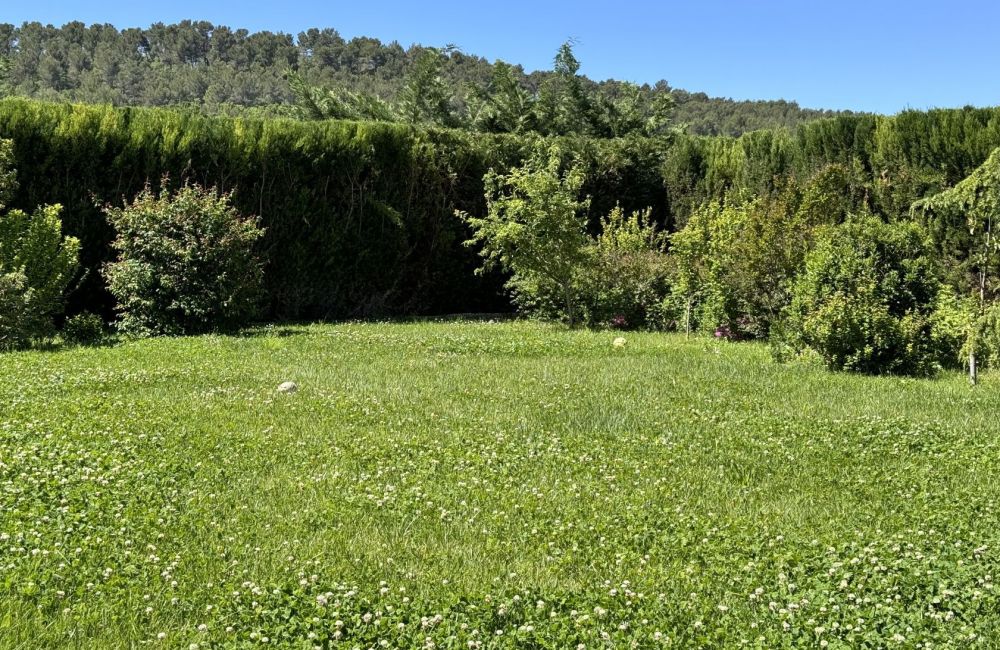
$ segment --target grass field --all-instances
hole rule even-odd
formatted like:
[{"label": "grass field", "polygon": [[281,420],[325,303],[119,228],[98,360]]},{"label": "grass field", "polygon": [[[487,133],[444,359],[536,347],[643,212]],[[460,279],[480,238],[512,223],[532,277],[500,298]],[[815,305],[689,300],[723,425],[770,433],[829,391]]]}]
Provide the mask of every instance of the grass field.
[{"label": "grass field", "polygon": [[[148,340],[105,348],[0,354],[0,648],[95,647],[407,647],[468,648],[736,647],[995,647],[1000,630],[1000,479],[1000,376],[972,390],[957,373],[927,380],[839,375],[808,366],[775,365],[764,347],[656,334],[630,334],[625,348],[612,347],[613,333],[576,332],[530,323],[450,323],[442,324],[354,324],[267,330],[248,336]],[[299,383],[297,394],[279,396],[274,388],[285,379]]]}]

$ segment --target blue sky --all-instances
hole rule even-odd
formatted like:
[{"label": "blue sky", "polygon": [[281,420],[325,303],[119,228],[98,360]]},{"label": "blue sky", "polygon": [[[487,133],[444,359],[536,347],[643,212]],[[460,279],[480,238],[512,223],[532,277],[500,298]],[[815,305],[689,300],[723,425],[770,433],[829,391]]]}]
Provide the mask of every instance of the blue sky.
[{"label": "blue sky", "polygon": [[29,20],[60,25],[71,20],[128,27],[195,18],[235,27],[296,33],[308,27],[333,27],[346,37],[365,35],[403,44],[457,45],[469,53],[522,64],[528,69],[548,68],[557,46],[568,38],[575,38],[584,73],[597,80],[611,77],[647,83],[665,78],[674,87],[741,99],[789,99],[807,107],[863,110],[894,113],[905,108],[1000,105],[1000,3],[962,0],[927,2],[779,0],[601,1],[502,0],[490,3],[473,0],[425,2],[313,0],[259,2],[171,0],[167,2],[36,0],[3,0],[0,22],[20,23]]}]

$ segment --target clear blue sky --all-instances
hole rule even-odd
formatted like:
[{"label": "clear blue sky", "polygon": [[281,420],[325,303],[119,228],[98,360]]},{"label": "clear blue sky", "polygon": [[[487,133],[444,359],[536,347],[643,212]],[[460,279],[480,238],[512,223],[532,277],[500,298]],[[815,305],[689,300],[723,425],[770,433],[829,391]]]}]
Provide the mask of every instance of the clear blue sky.
[{"label": "clear blue sky", "polygon": [[904,108],[1000,105],[1000,3],[986,1],[778,0],[601,1],[589,0],[407,1],[352,0],[242,1],[1,0],[0,22],[20,23],[29,20],[60,25],[71,20],[110,23],[120,28],[192,18],[249,29],[296,33],[308,27],[334,27],[345,37],[365,35],[403,44],[442,45],[453,42],[469,53],[522,64],[528,69],[548,68],[557,46],[567,38],[575,38],[584,73],[595,79],[616,78],[644,82],[666,79],[674,87],[741,99],[789,99],[807,107],[852,109],[894,113]]}]

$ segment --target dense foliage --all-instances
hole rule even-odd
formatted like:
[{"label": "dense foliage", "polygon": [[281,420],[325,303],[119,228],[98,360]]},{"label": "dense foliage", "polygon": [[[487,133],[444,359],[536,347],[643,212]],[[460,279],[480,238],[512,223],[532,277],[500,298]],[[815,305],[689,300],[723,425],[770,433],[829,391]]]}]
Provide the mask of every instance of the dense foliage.
[{"label": "dense foliage", "polygon": [[[265,259],[265,318],[335,318],[427,313],[509,310],[509,303],[499,291],[505,279],[498,274],[474,275],[478,252],[461,245],[471,234],[453,213],[457,209],[480,214],[484,204],[483,176],[489,168],[508,170],[535,148],[530,138],[411,127],[398,124],[215,118],[189,112],[46,104],[10,98],[0,103],[0,137],[12,137],[21,184],[12,201],[22,207],[53,200],[63,204],[66,231],[82,241],[81,261],[89,272],[80,288],[68,297],[71,312],[87,309],[111,317],[114,303],[97,271],[115,257],[110,245],[114,235],[99,206],[132,197],[167,173],[175,187],[189,181],[231,193],[233,206],[242,214],[258,215],[266,233],[260,244]],[[658,169],[664,146],[659,140],[564,140],[566,154],[576,156],[587,179],[582,193],[593,196],[593,212],[606,215],[619,200],[627,211],[653,206],[653,219],[665,221],[667,200]]]},{"label": "dense foliage", "polygon": [[523,312],[560,318],[572,326],[582,322],[592,326],[611,326],[621,328],[642,328],[663,326],[662,302],[670,279],[665,234],[657,230],[649,209],[627,215],[619,205],[599,221],[597,235],[588,234],[586,213],[592,201],[580,194],[586,178],[577,159],[564,163],[564,152],[557,146],[538,148],[524,164],[503,175],[491,169],[486,176],[486,214],[479,218],[460,211],[457,215],[470,225],[474,235],[466,244],[478,247],[485,263],[480,271],[498,267],[511,275],[506,285],[514,302]]},{"label": "dense foliage", "polygon": [[256,217],[242,217],[230,204],[230,194],[221,194],[215,189],[186,184],[172,193],[165,177],[158,195],[148,186],[124,207],[107,207],[105,212],[117,235],[112,245],[119,257],[103,269],[109,290],[116,299],[119,330],[136,335],[167,334],[191,334],[245,326],[258,312],[261,295],[262,267],[254,246],[263,233]]},{"label": "dense foliage", "polygon": [[561,171],[561,152],[555,147],[549,150],[539,150],[521,167],[513,169],[508,175],[501,175],[492,170],[486,174],[486,215],[478,217],[458,212],[473,230],[473,237],[466,243],[479,247],[487,269],[497,264],[511,275],[508,286],[516,303],[527,309],[564,315],[571,326],[577,322],[579,309],[576,282],[579,269],[585,261],[587,200],[578,198],[585,178],[578,164]]},{"label": "dense foliage", "polygon": [[[310,29],[297,34],[249,31],[188,19],[177,24],[158,23],[144,29],[71,22],[59,28],[30,21],[20,26],[0,25],[0,97],[6,92],[47,100],[65,100],[122,105],[190,105],[213,112],[254,111],[288,115],[291,102],[305,98],[311,116],[344,117],[359,116],[464,125],[489,131],[516,132],[535,129],[551,133],[584,130],[618,135],[635,120],[653,116],[662,102],[673,100],[667,82],[641,86],[612,80],[598,83],[576,75],[579,65],[565,45],[560,51],[553,70],[527,73],[519,66],[489,61],[451,48],[404,47],[364,36],[345,40],[333,29]],[[772,127],[789,127],[833,113],[804,109],[785,101],[739,102],[676,90],[678,122],[690,125],[691,133],[736,135],[750,130]],[[388,109],[387,102],[401,106],[399,113]],[[541,111],[530,110],[536,99]],[[295,73],[290,84],[287,71]]]},{"label": "dense foliage", "polygon": [[[702,330],[732,337],[766,338],[790,301],[792,281],[801,273],[819,227],[841,223],[849,213],[869,214],[886,223],[926,220],[910,205],[957,184],[975,171],[1000,144],[1000,111],[993,109],[909,112],[893,117],[848,116],[802,125],[794,131],[760,131],[733,138],[680,135],[647,137],[633,131],[626,137],[537,136],[531,133],[490,134],[396,123],[208,117],[195,112],[58,105],[11,99],[0,102],[0,137],[12,137],[22,183],[10,200],[20,209],[55,200],[63,204],[66,233],[81,239],[85,282],[69,296],[70,314],[86,309],[111,316],[114,303],[96,270],[113,259],[113,232],[96,205],[133,196],[147,183],[169,173],[175,188],[192,181],[230,194],[238,213],[259,215],[266,232],[259,248],[264,256],[265,318],[314,318],[502,310],[510,307],[499,288],[510,278],[496,271],[475,276],[479,250],[461,245],[474,233],[454,213],[487,214],[485,178],[507,178],[540,148],[559,152],[559,170],[574,168],[581,177],[571,201],[590,204],[577,214],[587,241],[596,241],[609,226],[605,219],[619,203],[624,215],[651,209],[643,219],[654,231],[670,236],[666,278],[657,253],[639,256],[608,250],[609,258],[588,253],[590,274],[576,274],[575,317],[592,323]],[[953,252],[935,245],[932,273],[951,287],[964,272],[955,251],[969,237],[957,231],[967,226],[949,216],[941,222]],[[930,318],[943,325],[931,333],[936,348],[952,348],[959,328],[968,333],[980,329],[957,326],[967,302]],[[628,288],[594,281],[602,265],[636,281]],[[638,298],[629,306],[621,301],[629,293]]]},{"label": "dense foliage", "polygon": [[62,310],[64,294],[78,271],[79,241],[74,238],[62,238],[61,205],[47,205],[28,212],[17,209],[6,211],[4,201],[13,194],[17,187],[14,171],[11,166],[12,150],[10,141],[0,141],[0,350],[26,346],[34,339],[48,336],[54,331],[53,320]]},{"label": "dense foliage", "polygon": [[52,330],[52,319],[62,310],[64,293],[75,278],[78,268],[79,241],[73,237],[63,238],[60,215],[61,207],[57,204],[38,208],[30,213],[19,210],[12,210],[0,215],[0,273],[22,275],[25,288],[23,295],[26,331],[35,336],[44,336]]},{"label": "dense foliage", "polygon": [[685,330],[700,328],[724,332],[728,337],[765,339],[789,303],[791,282],[802,271],[804,258],[811,248],[817,227],[842,222],[851,208],[860,205],[849,170],[835,163],[822,168],[807,180],[799,182],[793,177],[785,178],[772,193],[753,194],[746,188],[730,190],[722,199],[713,199],[699,206],[687,220],[684,227],[671,237],[672,252],[676,260],[676,281],[669,302],[678,322],[683,321]]},{"label": "dense foliage", "polygon": [[583,262],[577,272],[577,284],[585,322],[590,326],[623,329],[667,329],[676,327],[676,323],[669,321],[664,305],[676,268],[666,253],[667,243],[666,233],[659,229],[653,221],[649,210],[628,214],[617,205],[601,222],[600,232],[585,245]]},{"label": "dense foliage", "polygon": [[101,343],[105,337],[105,325],[101,316],[88,312],[82,312],[67,319],[63,326],[61,333],[63,340],[74,345],[95,345]]},{"label": "dense foliage", "polygon": [[[998,335],[995,306],[1000,295],[1000,240],[994,230],[994,223],[1000,220],[1000,148],[994,150],[987,160],[968,177],[952,188],[916,203],[913,210],[928,226],[935,240],[947,277],[953,288],[960,296],[973,299],[976,305],[968,319],[965,349],[969,356],[970,376],[975,381],[977,355],[980,362],[986,361]],[[981,349],[985,354],[976,354]]]},{"label": "dense foliage", "polygon": [[918,374],[930,372],[934,362],[930,340],[930,315],[938,289],[926,236],[916,224],[887,224],[867,215],[852,218],[841,224],[820,229],[815,245],[805,258],[804,270],[793,282],[784,333],[793,344],[817,352],[831,369],[873,373],[888,372]]}]

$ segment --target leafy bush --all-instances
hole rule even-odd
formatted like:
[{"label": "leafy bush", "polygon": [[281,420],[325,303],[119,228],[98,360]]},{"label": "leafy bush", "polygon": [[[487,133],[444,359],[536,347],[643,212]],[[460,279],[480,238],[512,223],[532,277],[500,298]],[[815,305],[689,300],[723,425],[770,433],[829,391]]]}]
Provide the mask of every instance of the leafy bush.
[{"label": "leafy bush", "polygon": [[67,319],[63,327],[62,336],[68,343],[80,345],[96,345],[103,340],[105,333],[103,320],[97,315],[88,312],[84,312]]},{"label": "leafy bush", "polygon": [[[38,209],[32,215],[19,210],[0,214],[0,350],[12,349],[26,346],[32,339],[49,335],[52,330],[52,318],[62,305],[63,294],[77,269],[79,242],[72,238],[62,241],[61,206],[55,205]],[[13,146],[10,140],[0,140],[0,212],[18,187],[13,161]]]},{"label": "leafy bush", "polygon": [[829,368],[872,373],[886,372],[916,374],[929,372],[934,366],[930,316],[939,287],[924,232],[916,224],[886,224],[873,217],[863,216],[836,226],[820,229],[815,247],[806,257],[805,270],[794,283],[784,333],[795,349],[811,348],[821,355]]},{"label": "leafy bush", "polygon": [[609,325],[617,329],[655,328],[663,326],[660,307],[669,289],[669,259],[665,253],[666,236],[657,230],[648,210],[627,215],[617,206],[602,222],[602,231],[585,249],[586,257],[578,272],[577,286],[586,321],[591,325]]},{"label": "leafy bush", "polygon": [[961,368],[967,359],[967,352],[963,353],[976,319],[976,306],[974,300],[967,298],[959,298],[951,288],[942,287],[935,300],[934,308],[929,318],[931,327],[930,342],[936,362],[944,368]]},{"label": "leafy bush", "polygon": [[28,304],[31,293],[27,286],[27,280],[23,273],[19,272],[0,274],[0,351],[5,351],[22,347],[30,341],[33,333],[28,315]]},{"label": "leafy bush", "polygon": [[772,323],[788,303],[788,282],[800,266],[811,226],[797,220],[795,210],[781,199],[772,199],[731,197],[727,203],[709,202],[694,212],[684,229],[672,236],[673,251],[678,261],[673,300],[675,312],[683,312],[683,327],[730,332],[733,338],[767,338]]},{"label": "leafy bush", "polygon": [[842,222],[849,208],[860,201],[852,173],[842,165],[827,165],[801,185],[793,179],[782,181],[771,193],[755,195],[742,191],[730,191],[723,201],[708,201],[694,210],[683,229],[671,236],[672,250],[678,261],[671,309],[687,326],[721,334],[728,338],[769,338],[772,326],[790,302],[789,284],[801,270],[805,256],[812,244],[816,227]]},{"label": "leafy bush", "polygon": [[74,238],[63,239],[60,215],[61,205],[41,207],[30,214],[16,209],[0,215],[0,278],[2,278],[0,320],[0,347],[8,349],[25,346],[32,339],[49,336],[54,332],[53,317],[62,310],[63,297],[78,268],[79,241]]},{"label": "leafy bush", "polygon": [[165,178],[158,195],[147,186],[131,203],[121,208],[106,207],[107,217],[118,233],[113,245],[120,255],[119,260],[105,266],[104,271],[111,292],[118,301],[119,327],[123,332],[139,335],[177,335],[241,326],[256,314],[261,290],[262,266],[254,250],[255,243],[263,234],[256,218],[243,218],[230,204],[230,195],[188,183],[173,193],[169,192]]},{"label": "leafy bush", "polygon": [[485,178],[487,209],[485,217],[473,217],[464,212],[456,213],[473,228],[473,237],[466,243],[480,246],[485,268],[498,266],[512,274],[507,284],[518,306],[526,310],[545,313],[551,311],[563,317],[572,325],[579,321],[579,309],[576,283],[580,267],[586,260],[587,237],[585,212],[590,200],[577,197],[586,177],[578,165],[562,171],[562,152],[557,145],[537,150],[524,166],[502,175],[490,169]]}]

